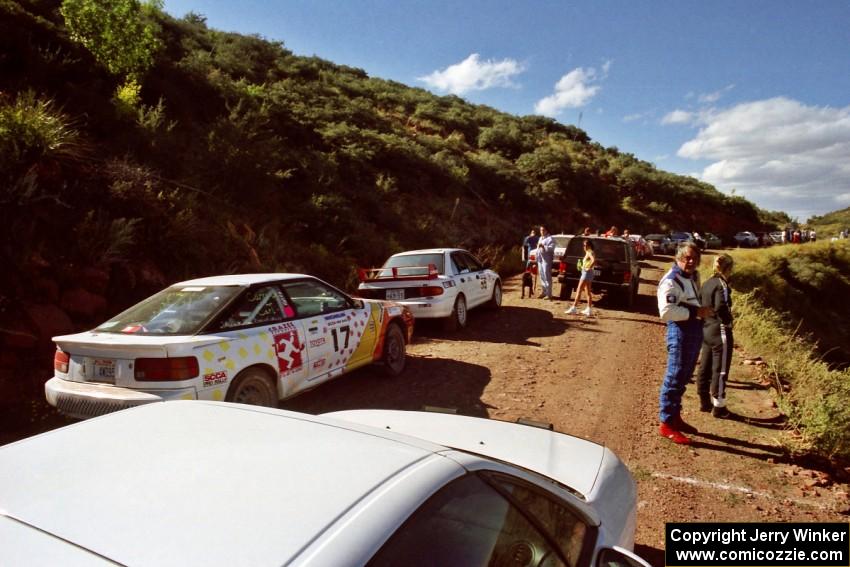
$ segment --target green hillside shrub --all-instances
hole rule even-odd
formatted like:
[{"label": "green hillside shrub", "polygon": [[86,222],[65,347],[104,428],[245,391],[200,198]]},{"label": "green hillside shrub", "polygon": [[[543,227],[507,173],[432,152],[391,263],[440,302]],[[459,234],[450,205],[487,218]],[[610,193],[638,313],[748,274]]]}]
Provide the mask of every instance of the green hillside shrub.
[{"label": "green hillside shrub", "polygon": [[782,410],[788,417],[789,425],[799,433],[796,450],[810,450],[829,457],[850,458],[850,329],[847,324],[850,312],[850,241],[838,241],[776,246],[766,249],[733,251],[736,263],[730,283],[737,293],[734,307],[736,340],[750,351],[759,353],[768,363]]}]

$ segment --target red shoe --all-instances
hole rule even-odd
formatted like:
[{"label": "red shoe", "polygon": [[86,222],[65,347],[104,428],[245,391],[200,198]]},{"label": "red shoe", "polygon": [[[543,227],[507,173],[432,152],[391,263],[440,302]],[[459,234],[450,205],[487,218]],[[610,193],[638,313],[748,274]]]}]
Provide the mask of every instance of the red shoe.
[{"label": "red shoe", "polygon": [[689,445],[691,443],[691,439],[686,436],[672,426],[662,422],[659,427],[659,433],[663,436],[671,440],[677,444]]},{"label": "red shoe", "polygon": [[690,434],[694,434],[698,433],[698,429],[695,427],[685,422],[681,417],[681,415],[678,415],[670,420],[670,424],[677,430],[681,432]]}]

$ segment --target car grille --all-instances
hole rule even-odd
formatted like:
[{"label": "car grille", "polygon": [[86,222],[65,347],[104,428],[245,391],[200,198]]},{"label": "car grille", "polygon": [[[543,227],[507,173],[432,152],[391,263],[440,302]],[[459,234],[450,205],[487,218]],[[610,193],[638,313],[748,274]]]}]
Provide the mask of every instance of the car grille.
[{"label": "car grille", "polygon": [[57,398],[56,406],[59,411],[74,417],[94,417],[132,407],[137,404],[132,404],[121,400],[101,399],[100,400],[82,399],[72,396],[66,396],[60,394]]}]

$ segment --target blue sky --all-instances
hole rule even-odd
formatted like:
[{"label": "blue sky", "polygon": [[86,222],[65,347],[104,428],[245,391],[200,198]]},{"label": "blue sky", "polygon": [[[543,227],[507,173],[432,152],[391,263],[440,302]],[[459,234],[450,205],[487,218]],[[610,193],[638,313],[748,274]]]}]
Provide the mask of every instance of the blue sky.
[{"label": "blue sky", "polygon": [[567,124],[579,124],[595,142],[628,152],[665,170],[697,177],[728,193],[734,191],[766,209],[784,211],[800,220],[850,206],[850,2],[845,0],[625,1],[600,0],[580,2],[555,1],[269,0],[165,0],[165,10],[178,18],[190,11],[206,16],[209,27],[277,39],[297,55],[312,55],[365,70],[369,75],[424,88],[437,94],[457,94],[472,103],[483,104],[517,115],[544,114]]}]

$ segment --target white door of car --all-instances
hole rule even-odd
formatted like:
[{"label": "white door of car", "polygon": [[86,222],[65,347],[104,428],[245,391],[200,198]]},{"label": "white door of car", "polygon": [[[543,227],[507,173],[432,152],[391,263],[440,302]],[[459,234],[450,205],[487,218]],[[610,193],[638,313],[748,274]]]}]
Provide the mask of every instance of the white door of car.
[{"label": "white door of car", "polygon": [[374,343],[375,324],[370,325],[370,309],[357,309],[349,298],[337,290],[317,280],[302,280],[284,283],[284,290],[290,299],[305,330],[307,356],[309,360],[309,376],[304,387],[311,387],[342,374],[363,363],[366,356],[371,357],[371,351],[357,348],[365,338],[371,337]]},{"label": "white door of car", "polygon": [[256,364],[273,366],[277,370],[278,390],[285,398],[310,376],[305,353],[305,334],[302,322],[295,318],[295,311],[277,284],[259,286],[250,289],[232,306],[227,314],[218,324],[217,329],[226,340],[221,343],[205,347],[201,353],[203,383],[199,398],[220,399],[214,393],[225,382],[232,379],[243,369]]},{"label": "white door of car", "polygon": [[470,300],[470,306],[478,306],[488,300],[492,292],[491,285],[493,284],[487,278],[486,271],[482,263],[476,258],[467,252],[463,252],[462,255],[469,270],[474,283],[472,287],[474,291],[474,298]]},{"label": "white door of car", "polygon": [[474,306],[479,299],[480,289],[479,280],[475,278],[475,274],[467,263],[466,256],[460,251],[456,251],[451,254],[451,260],[455,271],[458,275],[456,278],[456,282],[459,288],[463,293],[468,307]]}]

